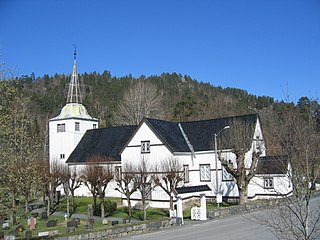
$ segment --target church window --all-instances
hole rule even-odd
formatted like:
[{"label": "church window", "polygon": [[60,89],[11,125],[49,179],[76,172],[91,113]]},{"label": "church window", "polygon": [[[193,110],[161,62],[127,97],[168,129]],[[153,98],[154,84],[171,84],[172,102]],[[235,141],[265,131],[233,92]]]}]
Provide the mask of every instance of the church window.
[{"label": "church window", "polygon": [[62,124],[57,124],[57,130],[58,134],[60,132],[65,132],[65,124],[64,123]]},{"label": "church window", "polygon": [[200,181],[211,181],[211,175],[210,164],[202,164],[204,165],[200,165]]},{"label": "church window", "polygon": [[97,128],[97,124],[93,124],[93,129],[96,129]]},{"label": "church window", "polygon": [[150,153],[150,141],[142,141],[141,144],[141,153]]},{"label": "church window", "polygon": [[60,159],[65,159],[65,154],[60,154]]},{"label": "church window", "polygon": [[115,173],[116,180],[121,180],[121,173],[122,169],[121,166],[117,166],[115,167],[115,171],[116,175]]},{"label": "church window", "polygon": [[79,122],[75,122],[75,131],[80,131],[80,123]]},{"label": "church window", "polygon": [[185,183],[189,182],[189,166],[187,165],[183,165],[183,180]]}]

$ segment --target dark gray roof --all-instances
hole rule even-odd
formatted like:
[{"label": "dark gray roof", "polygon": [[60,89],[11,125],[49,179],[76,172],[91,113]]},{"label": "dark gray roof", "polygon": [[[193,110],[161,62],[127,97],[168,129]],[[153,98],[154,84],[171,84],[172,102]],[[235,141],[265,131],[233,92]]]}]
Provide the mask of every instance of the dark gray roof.
[{"label": "dark gray roof", "polygon": [[172,152],[190,152],[190,149],[187,144],[185,140],[179,127],[178,123],[160,120],[146,118],[146,122],[156,134],[166,145]]},{"label": "dark gray roof", "polygon": [[[132,137],[138,128],[138,126],[118,126],[120,127],[115,127],[100,129],[88,130],[68,159],[66,163],[79,163],[88,161],[90,158],[99,156],[106,159],[115,160],[120,160],[121,151]],[[184,133],[195,151],[204,151],[213,149],[214,140],[214,134],[221,130],[225,126],[230,125],[230,130],[224,131],[221,135],[220,139],[233,139],[232,135],[236,127],[232,125],[235,122],[243,122],[250,126],[250,133],[245,141],[248,148],[250,148],[254,132],[254,128],[257,121],[258,116],[256,113],[251,115],[247,115],[215,119],[187,122],[180,123]],[[146,118],[144,121],[168,148],[172,152],[191,152],[191,151],[179,126],[179,123],[166,121],[155,119]],[[231,143],[225,142],[221,142],[219,147],[227,148],[231,148]]]},{"label": "dark gray roof", "polygon": [[211,191],[210,187],[207,185],[199,185],[195,186],[190,186],[178,187],[175,189],[178,194],[191,193],[198,192]]},{"label": "dark gray roof", "polygon": [[80,141],[77,146],[68,158],[67,163],[79,163],[88,161],[95,157],[99,157],[108,160],[121,160],[119,153],[133,133],[138,126],[122,126],[120,127],[116,127],[96,129],[88,130]]},{"label": "dark gray roof", "polygon": [[[251,115],[247,115],[213,119],[197,121],[183,122],[180,123],[186,135],[194,150],[195,151],[203,151],[212,150],[214,142],[214,134],[219,132],[223,128],[229,124],[231,130],[223,131],[220,138],[226,140],[221,143],[223,148],[232,148],[232,134],[237,133],[235,122],[245,123],[250,129],[251,133],[246,135],[245,143],[248,148],[250,148],[252,142],[255,126],[258,116],[256,113]],[[167,146],[172,152],[191,152],[179,127],[179,123],[147,118],[146,121],[157,135]]]},{"label": "dark gray roof", "polygon": [[288,170],[288,161],[286,156],[266,156],[264,157],[260,157],[258,161],[257,167],[256,174],[286,174]]},{"label": "dark gray roof", "polygon": [[195,151],[204,151],[213,149],[214,141],[214,133],[218,134],[220,130],[229,125],[230,129],[223,131],[220,136],[220,139],[231,140],[227,142],[226,141],[222,142],[224,149],[231,148],[233,136],[231,135],[237,133],[236,126],[234,126],[235,122],[245,123],[248,127],[249,125],[252,133],[247,135],[246,144],[250,149],[254,133],[255,125],[257,121],[258,115],[253,113],[252,115],[248,115],[229,117],[215,119],[196,121],[189,122],[185,122],[181,123],[184,130],[187,136]]}]

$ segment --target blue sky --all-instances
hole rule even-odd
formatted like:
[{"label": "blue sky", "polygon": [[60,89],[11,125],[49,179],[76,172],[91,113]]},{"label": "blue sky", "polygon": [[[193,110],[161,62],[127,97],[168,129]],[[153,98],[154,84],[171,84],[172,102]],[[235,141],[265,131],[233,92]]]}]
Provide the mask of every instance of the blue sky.
[{"label": "blue sky", "polygon": [[36,76],[58,73],[70,74],[72,70],[73,52],[73,44],[77,45],[79,73],[109,70],[112,75],[120,77],[131,73],[134,76],[147,75],[158,75],[164,72],[186,74],[199,81],[211,83],[216,86],[241,88],[254,95],[266,95],[282,101],[287,93],[292,101],[296,101],[302,96],[319,97],[320,91],[320,0],[219,0],[136,0],[118,1],[50,0],[0,0],[0,46],[1,62],[16,69],[17,76],[34,72]]}]

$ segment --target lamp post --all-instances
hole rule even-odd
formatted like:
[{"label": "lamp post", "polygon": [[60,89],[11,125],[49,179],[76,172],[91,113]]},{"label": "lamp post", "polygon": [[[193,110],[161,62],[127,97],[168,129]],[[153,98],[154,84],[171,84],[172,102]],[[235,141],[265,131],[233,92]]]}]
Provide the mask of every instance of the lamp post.
[{"label": "lamp post", "polygon": [[215,158],[216,174],[216,200],[218,208],[219,208],[219,203],[221,202],[218,198],[218,194],[220,198],[220,194],[218,188],[219,190],[218,174],[218,165],[217,148],[217,138],[221,133],[222,132],[225,130],[230,128],[230,126],[228,125],[226,126],[219,131],[219,132],[214,134],[215,148]]}]

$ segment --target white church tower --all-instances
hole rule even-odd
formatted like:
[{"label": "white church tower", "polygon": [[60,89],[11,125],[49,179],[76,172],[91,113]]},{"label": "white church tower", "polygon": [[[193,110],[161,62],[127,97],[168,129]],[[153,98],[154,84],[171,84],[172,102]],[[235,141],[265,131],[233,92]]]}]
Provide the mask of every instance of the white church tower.
[{"label": "white church tower", "polygon": [[80,85],[78,79],[76,63],[76,48],[74,51],[74,63],[73,70],[69,86],[68,94],[66,104],[62,109],[59,115],[49,120],[49,160],[51,165],[53,161],[57,161],[61,163],[65,163],[69,156],[75,148],[83,136],[85,132],[89,129],[93,129],[98,127],[98,120],[94,118],[89,115],[86,109],[82,104],[82,98],[80,90]]}]

